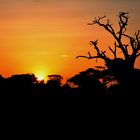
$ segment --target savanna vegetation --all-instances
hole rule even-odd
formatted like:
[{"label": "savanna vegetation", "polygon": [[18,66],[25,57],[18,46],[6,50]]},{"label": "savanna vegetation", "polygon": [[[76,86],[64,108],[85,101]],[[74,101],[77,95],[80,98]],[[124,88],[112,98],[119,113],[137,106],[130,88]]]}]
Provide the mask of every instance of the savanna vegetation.
[{"label": "savanna vegetation", "polygon": [[[109,50],[113,57],[110,57],[111,55],[107,55],[106,51],[99,48],[101,47],[97,45],[99,40],[94,40],[90,41],[91,46],[92,46],[96,53],[97,54],[93,54],[89,51],[86,57],[81,55],[76,57],[78,59],[82,58],[91,59],[97,59],[95,60],[101,59],[105,62],[105,66],[97,66],[93,68],[90,68],[84,71],[80,72],[74,76],[69,78],[66,82],[62,84],[63,77],[60,75],[49,75],[47,83],[44,83],[44,81],[38,81],[34,74],[30,74],[14,75],[8,78],[4,78],[0,75],[0,92],[1,96],[18,97],[27,97],[31,96],[40,97],[38,96],[45,97],[62,97],[79,96],[90,97],[113,96],[138,96],[140,91],[139,85],[140,81],[140,69],[134,68],[136,59],[140,56],[140,30],[136,31],[132,36],[127,33],[127,29],[129,18],[127,12],[120,12],[118,16],[118,24],[119,30],[114,29],[114,27],[110,20],[106,18],[106,16],[96,18],[88,25],[96,25],[102,28],[110,34],[114,39],[114,44],[108,47]],[[120,56],[119,54],[123,54]]]}]

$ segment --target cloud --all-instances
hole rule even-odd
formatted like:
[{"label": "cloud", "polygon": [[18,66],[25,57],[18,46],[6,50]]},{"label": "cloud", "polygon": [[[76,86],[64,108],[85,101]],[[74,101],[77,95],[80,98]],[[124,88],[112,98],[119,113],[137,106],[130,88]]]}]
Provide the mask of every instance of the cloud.
[{"label": "cloud", "polygon": [[61,57],[64,58],[68,58],[70,56],[67,54],[62,54]]}]

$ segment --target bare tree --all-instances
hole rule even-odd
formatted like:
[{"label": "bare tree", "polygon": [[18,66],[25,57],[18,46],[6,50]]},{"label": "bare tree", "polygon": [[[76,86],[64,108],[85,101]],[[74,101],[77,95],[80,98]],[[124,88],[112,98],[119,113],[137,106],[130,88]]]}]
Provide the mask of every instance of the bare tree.
[{"label": "bare tree", "polygon": [[[122,69],[125,70],[132,70],[134,69],[134,65],[137,57],[140,56],[140,31],[135,32],[134,36],[131,36],[126,33],[127,29],[128,21],[129,20],[128,13],[126,12],[120,12],[118,16],[119,21],[118,22],[119,27],[119,31],[116,31],[113,26],[110,22],[110,20],[105,18],[107,17],[105,16],[96,18],[90,23],[87,25],[97,25],[101,27],[111,34],[115,40],[114,43],[115,44],[111,47],[109,47],[109,49],[113,55],[115,57],[112,59],[106,55],[106,51],[103,51],[99,49],[98,44],[98,40],[92,41],[90,41],[91,45],[93,46],[96,51],[96,55],[93,56],[89,51],[87,56],[78,56],[75,58],[83,57],[81,58],[94,59],[102,59],[105,61],[107,68],[111,70],[114,69],[118,66],[123,66]],[[123,58],[118,58],[121,56],[118,56],[118,50],[122,52],[123,56]],[[124,43],[123,40],[123,38],[127,38],[129,40],[128,43]],[[105,20],[107,21],[103,20],[103,19],[107,19]],[[121,62],[121,65],[117,65],[120,64]],[[115,65],[115,68],[114,67]]]}]

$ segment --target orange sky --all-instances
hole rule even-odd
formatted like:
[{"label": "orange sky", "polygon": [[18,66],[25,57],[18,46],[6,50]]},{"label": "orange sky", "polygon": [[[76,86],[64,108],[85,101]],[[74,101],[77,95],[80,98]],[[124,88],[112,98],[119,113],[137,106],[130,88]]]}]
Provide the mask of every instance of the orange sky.
[{"label": "orange sky", "polygon": [[[76,56],[81,54],[85,55],[89,49],[90,51],[89,41],[95,39],[99,38],[101,48],[105,47],[106,49],[108,42],[105,40],[111,40],[104,30],[101,30],[95,26],[87,26],[87,23],[91,21],[96,16],[107,15],[113,22],[117,23],[116,16],[119,11],[126,11],[130,12],[130,20],[129,29],[130,33],[135,31],[140,28],[140,15],[139,17],[140,9],[139,10],[140,0],[77,0],[78,1],[72,0],[0,0],[0,65],[0,74],[7,77],[14,74],[29,73],[36,73],[34,74],[43,73],[44,75],[51,74],[60,74],[68,77],[80,71],[98,64],[93,60],[75,59]],[[140,67],[140,59],[136,63],[136,67]]]}]

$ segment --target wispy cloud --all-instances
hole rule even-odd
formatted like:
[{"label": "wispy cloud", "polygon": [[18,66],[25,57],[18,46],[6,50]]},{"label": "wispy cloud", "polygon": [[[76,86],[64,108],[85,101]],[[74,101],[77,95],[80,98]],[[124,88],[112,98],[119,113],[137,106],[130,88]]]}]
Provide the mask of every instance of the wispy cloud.
[{"label": "wispy cloud", "polygon": [[70,56],[67,54],[62,54],[61,57],[64,58],[68,58]]}]

